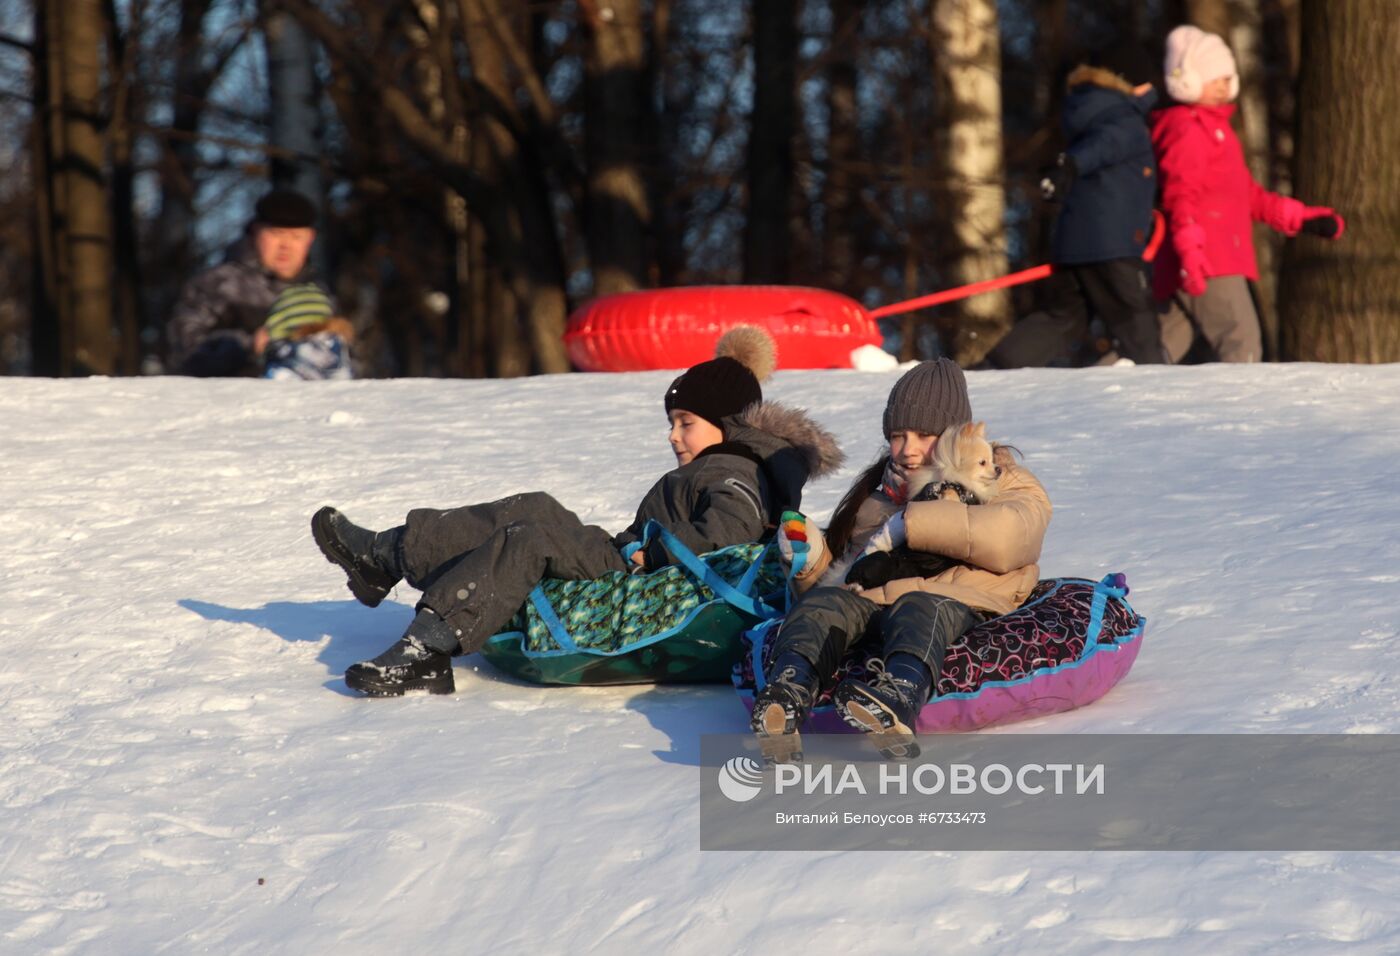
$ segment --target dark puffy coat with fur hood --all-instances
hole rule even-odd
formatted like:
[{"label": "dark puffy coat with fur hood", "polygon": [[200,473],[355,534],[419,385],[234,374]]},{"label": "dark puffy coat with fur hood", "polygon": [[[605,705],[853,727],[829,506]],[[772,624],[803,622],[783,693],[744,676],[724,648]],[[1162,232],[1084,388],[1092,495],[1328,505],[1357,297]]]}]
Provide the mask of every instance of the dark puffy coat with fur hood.
[{"label": "dark puffy coat with fur hood", "polygon": [[[802,490],[807,481],[838,470],[844,458],[833,436],[815,422],[803,410],[765,400],[723,420],[724,441],[705,450],[692,461],[665,474],[645,495],[629,528],[612,539],[619,549],[640,539],[647,520],[656,519],[697,555],[736,544],[762,540],[773,530],[782,511],[800,509]],[[655,569],[675,562],[658,540],[647,545],[646,566]]]},{"label": "dark puffy coat with fur hood", "polygon": [[1061,264],[1077,264],[1140,257],[1151,236],[1153,206],[1157,184],[1157,173],[1147,115],[1157,96],[1152,90],[1136,97],[1131,86],[1118,75],[1098,67],[1080,66],[1067,79],[1068,93],[1062,112],[1067,155],[1074,158],[1077,175],[1066,196],[1054,229],[1051,261]]}]

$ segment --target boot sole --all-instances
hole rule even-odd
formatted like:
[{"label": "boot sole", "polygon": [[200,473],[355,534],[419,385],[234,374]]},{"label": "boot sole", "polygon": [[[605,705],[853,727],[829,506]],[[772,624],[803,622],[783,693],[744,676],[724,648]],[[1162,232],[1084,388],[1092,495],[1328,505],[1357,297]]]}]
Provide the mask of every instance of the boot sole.
[{"label": "boot sole", "polygon": [[873,700],[869,704],[859,699],[838,699],[837,708],[846,723],[865,734],[872,744],[887,760],[904,760],[917,758],[921,752],[916,740],[914,732],[881,705]]},{"label": "boot sole", "polygon": [[344,677],[347,687],[361,692],[370,697],[398,697],[412,691],[425,691],[429,694],[438,695],[447,695],[455,693],[455,681],[450,667],[445,671],[430,678],[419,678],[403,681],[390,681],[375,677],[373,674],[352,669],[347,671]]},{"label": "boot sole", "polygon": [[372,608],[378,606],[388,594],[392,587],[377,584],[363,575],[353,555],[339,543],[330,525],[330,514],[338,513],[333,508],[325,507],[315,513],[311,521],[311,529],[314,540],[325,558],[338,567],[347,575],[347,585],[358,602]]},{"label": "boot sole", "polygon": [[767,706],[760,719],[754,722],[753,728],[758,738],[760,749],[766,763],[773,764],[801,762],[803,758],[802,745],[800,733],[794,729],[790,733],[787,729],[787,714],[780,704],[774,703]]}]

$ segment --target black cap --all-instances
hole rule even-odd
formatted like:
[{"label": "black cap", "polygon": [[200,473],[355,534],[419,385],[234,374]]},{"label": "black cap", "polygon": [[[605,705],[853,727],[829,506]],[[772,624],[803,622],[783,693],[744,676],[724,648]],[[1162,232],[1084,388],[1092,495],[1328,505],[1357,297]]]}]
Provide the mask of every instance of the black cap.
[{"label": "black cap", "polygon": [[274,189],[259,199],[255,207],[254,221],[259,224],[278,228],[307,228],[314,227],[317,216],[316,208],[312,201],[299,192],[289,189]]},{"label": "black cap", "polygon": [[693,366],[675,380],[665,394],[664,405],[668,416],[675,408],[688,411],[722,428],[721,420],[727,416],[737,414],[749,406],[762,401],[762,392],[758,379],[748,366],[734,358],[723,356]]}]

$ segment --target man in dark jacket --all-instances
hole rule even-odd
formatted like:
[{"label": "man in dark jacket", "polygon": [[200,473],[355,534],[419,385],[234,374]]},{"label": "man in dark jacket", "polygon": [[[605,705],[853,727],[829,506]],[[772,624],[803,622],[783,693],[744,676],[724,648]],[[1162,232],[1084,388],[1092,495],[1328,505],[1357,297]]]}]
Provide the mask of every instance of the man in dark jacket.
[{"label": "man in dark jacket", "polygon": [[167,327],[171,372],[200,377],[258,375],[261,371],[253,340],[277,297],[292,284],[312,281],[307,259],[315,237],[316,210],[312,202],[300,193],[278,188],[259,199],[245,236],[229,250],[225,262],[205,271],[186,283]]},{"label": "man in dark jacket", "polygon": [[357,600],[375,607],[401,579],[423,591],[416,616],[401,639],[378,657],[349,667],[346,684],[371,696],[398,696],[411,689],[443,694],[455,691],[450,655],[474,652],[507,623],[542,579],[589,580],[611,572],[656,570],[674,562],[659,540],[643,544],[641,536],[648,521],[656,520],[696,554],[762,539],[784,510],[797,509],[806,480],[838,468],[842,457],[833,438],[799,411],[763,401],[757,371],[773,368],[749,351],[743,355],[724,354],[736,333],[761,334],[771,357],[771,339],[754,329],[736,329],[720,341],[721,356],[693,367],[676,379],[664,397],[678,466],[661,477],[642,499],[630,528],[616,536],[582,521],[547,493],[535,492],[449,510],[414,509],[401,527],[378,533],[354,525],[333,508],[322,508],[312,519],[312,534],[327,559],[343,568]]},{"label": "man in dark jacket", "polygon": [[1062,120],[1067,147],[1040,181],[1043,198],[1060,205],[1052,240],[1053,275],[1046,281],[1044,310],[1027,317],[994,350],[988,361],[999,368],[1078,364],[1075,352],[1087,335],[1091,315],[1104,323],[1118,355],[1140,365],[1163,362],[1148,267],[1141,257],[1152,233],[1156,172],[1147,116],[1157,96],[1148,83],[1135,88],[1115,73],[1095,66],[1079,66],[1069,74]]}]

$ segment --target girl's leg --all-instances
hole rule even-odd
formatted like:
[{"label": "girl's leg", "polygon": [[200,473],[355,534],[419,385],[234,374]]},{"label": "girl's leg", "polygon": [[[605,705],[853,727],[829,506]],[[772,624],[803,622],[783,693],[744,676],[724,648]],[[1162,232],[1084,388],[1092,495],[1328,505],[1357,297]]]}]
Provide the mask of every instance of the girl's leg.
[{"label": "girl's leg", "polygon": [[822,681],[835,670],[846,650],[863,637],[879,606],[844,588],[826,587],[808,591],[788,615],[776,636],[772,660],[764,676],[766,684],[757,696],[750,720],[766,758],[773,763],[801,759],[799,728],[807,718]]},{"label": "girl's leg", "polygon": [[1251,297],[1246,279],[1242,276],[1222,276],[1209,279],[1205,293],[1197,299],[1197,318],[1205,337],[1214,349],[1220,362],[1246,363],[1262,361],[1262,340],[1259,319]]},{"label": "girl's leg", "polygon": [[878,749],[890,760],[917,756],[919,751],[914,739],[918,712],[928,700],[948,646],[981,619],[976,612],[956,600],[940,595],[917,592],[902,596],[884,612],[882,624],[884,660],[874,679],[842,681],[835,694],[836,704],[845,721],[870,734]]}]

